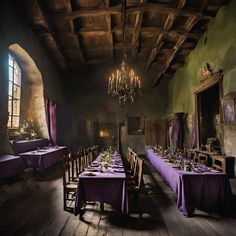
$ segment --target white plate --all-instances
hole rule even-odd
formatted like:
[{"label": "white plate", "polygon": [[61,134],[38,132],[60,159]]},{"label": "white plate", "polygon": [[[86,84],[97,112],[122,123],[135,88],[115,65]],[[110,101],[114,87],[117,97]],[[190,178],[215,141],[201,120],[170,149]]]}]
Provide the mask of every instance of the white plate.
[{"label": "white plate", "polygon": [[92,172],[84,172],[80,175],[87,176],[95,176],[96,174]]}]

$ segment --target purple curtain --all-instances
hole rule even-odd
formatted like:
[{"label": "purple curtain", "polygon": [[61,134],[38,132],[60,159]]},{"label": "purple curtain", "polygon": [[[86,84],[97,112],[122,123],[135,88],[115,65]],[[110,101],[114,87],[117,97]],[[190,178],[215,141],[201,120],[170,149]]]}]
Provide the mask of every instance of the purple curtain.
[{"label": "purple curtain", "polygon": [[48,99],[45,100],[45,101],[46,119],[48,128],[49,136],[51,144],[56,145],[57,130],[56,127],[56,104]]}]

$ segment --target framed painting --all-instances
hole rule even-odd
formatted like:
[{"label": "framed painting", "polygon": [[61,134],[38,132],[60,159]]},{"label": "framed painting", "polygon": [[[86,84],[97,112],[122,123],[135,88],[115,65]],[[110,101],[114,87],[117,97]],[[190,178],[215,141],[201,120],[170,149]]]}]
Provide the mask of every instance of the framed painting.
[{"label": "framed painting", "polygon": [[224,123],[230,123],[235,122],[235,99],[228,99],[223,101],[223,117]]}]

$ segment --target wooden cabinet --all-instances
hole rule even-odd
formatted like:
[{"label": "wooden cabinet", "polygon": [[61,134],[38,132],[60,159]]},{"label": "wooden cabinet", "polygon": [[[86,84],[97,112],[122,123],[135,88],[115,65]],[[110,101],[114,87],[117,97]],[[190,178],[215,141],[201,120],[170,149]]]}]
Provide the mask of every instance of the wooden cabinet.
[{"label": "wooden cabinet", "polygon": [[146,145],[156,145],[158,144],[163,146],[164,148],[165,146],[165,131],[166,127],[165,120],[154,120],[148,119],[146,120],[145,121],[145,141]]}]

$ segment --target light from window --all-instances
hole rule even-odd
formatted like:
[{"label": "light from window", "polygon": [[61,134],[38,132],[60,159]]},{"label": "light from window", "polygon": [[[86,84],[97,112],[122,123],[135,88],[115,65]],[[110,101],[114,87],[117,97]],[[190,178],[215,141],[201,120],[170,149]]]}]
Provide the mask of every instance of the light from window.
[{"label": "light from window", "polygon": [[9,81],[8,100],[8,112],[9,114],[8,127],[17,128],[19,127],[20,115],[20,108],[21,88],[21,72],[20,68],[14,59],[10,54],[9,57]]}]

